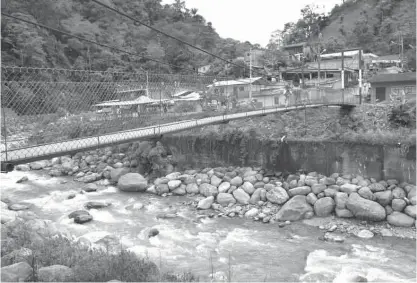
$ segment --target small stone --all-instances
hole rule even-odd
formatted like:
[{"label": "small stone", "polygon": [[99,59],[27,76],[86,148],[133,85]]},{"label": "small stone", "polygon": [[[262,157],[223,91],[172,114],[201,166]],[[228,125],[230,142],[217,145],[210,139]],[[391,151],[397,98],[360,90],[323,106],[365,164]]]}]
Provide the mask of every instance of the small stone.
[{"label": "small stone", "polygon": [[285,220],[285,225],[290,225],[291,223],[288,219],[286,222]]},{"label": "small stone", "polygon": [[93,183],[89,183],[91,184],[88,184],[84,187],[82,189],[83,191],[88,192],[96,192],[98,188],[99,187],[95,184]]},{"label": "small stone", "polygon": [[159,230],[155,228],[152,228],[148,233],[148,238],[150,238],[158,235],[159,234]]},{"label": "small stone", "polygon": [[360,231],[359,231],[357,235],[358,237],[368,239],[373,237],[374,235],[375,234],[370,231],[365,229],[364,229]]},{"label": "small stone", "polygon": [[278,222],[278,225],[280,228],[285,227],[286,224],[284,222],[280,222],[279,224]]},{"label": "small stone", "polygon": [[392,237],[393,235],[393,234],[389,229],[383,228],[380,232],[383,237]]},{"label": "small stone", "polygon": [[328,232],[333,232],[337,229],[337,225],[332,225],[328,230]]},{"label": "small stone", "polygon": [[91,215],[82,214],[84,215],[79,215],[75,217],[74,218],[74,222],[78,224],[82,224],[90,221],[94,219],[93,218]]},{"label": "small stone", "polygon": [[29,180],[27,176],[24,176],[22,177],[15,182],[17,183],[21,183],[25,182]]},{"label": "small stone", "polygon": [[29,209],[29,206],[24,204],[12,204],[8,206],[9,210],[16,211],[26,210]]},{"label": "small stone", "polygon": [[97,209],[107,207],[111,205],[109,203],[97,202],[93,201],[91,202],[87,202],[85,205],[86,208],[89,209]]}]

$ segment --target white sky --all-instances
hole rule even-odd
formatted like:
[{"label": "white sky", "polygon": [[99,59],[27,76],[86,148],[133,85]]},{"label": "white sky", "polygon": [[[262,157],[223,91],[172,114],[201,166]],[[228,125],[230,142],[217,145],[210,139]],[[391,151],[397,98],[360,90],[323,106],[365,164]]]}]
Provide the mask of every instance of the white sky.
[{"label": "white sky", "polygon": [[[283,28],[285,23],[297,21],[301,16],[300,10],[305,6],[313,3],[322,7],[327,14],[337,4],[341,4],[343,0],[255,0],[184,0],[187,8],[197,8],[199,14],[203,16],[207,22],[212,22],[213,26],[221,37],[228,38],[228,37],[242,41],[249,41],[253,44],[258,43],[264,47],[268,42],[271,34],[274,30]],[[175,0],[162,0],[162,4],[172,4]]]}]

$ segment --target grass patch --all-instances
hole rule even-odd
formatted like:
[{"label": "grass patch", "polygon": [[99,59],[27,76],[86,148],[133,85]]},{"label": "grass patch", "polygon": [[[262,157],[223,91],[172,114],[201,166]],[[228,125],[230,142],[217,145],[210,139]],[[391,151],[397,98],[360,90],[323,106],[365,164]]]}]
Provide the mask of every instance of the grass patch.
[{"label": "grass patch", "polygon": [[[2,257],[12,252],[21,248],[28,248],[34,253],[27,260],[34,270],[32,281],[38,281],[37,272],[39,268],[54,265],[63,265],[71,268],[75,276],[68,281],[73,282],[104,282],[112,280],[118,280],[126,282],[195,282],[199,280],[192,273],[188,272],[177,274],[170,272],[161,272],[155,263],[154,263],[147,257],[139,258],[133,253],[128,251],[121,246],[119,251],[115,253],[110,253],[108,249],[92,249],[78,242],[75,242],[63,236],[45,237],[40,241],[39,235],[30,230],[24,223],[20,222],[7,230],[7,238],[3,240],[1,251]],[[12,259],[12,264],[23,260],[20,259]]]}]

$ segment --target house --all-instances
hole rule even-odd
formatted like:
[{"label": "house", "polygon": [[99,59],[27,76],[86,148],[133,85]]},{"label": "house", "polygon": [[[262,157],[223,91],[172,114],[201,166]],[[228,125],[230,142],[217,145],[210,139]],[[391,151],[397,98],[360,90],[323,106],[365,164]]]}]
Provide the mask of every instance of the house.
[{"label": "house", "polygon": [[277,85],[273,88],[274,85],[263,77],[258,77],[250,79],[249,78],[225,81],[219,81],[207,86],[211,94],[212,100],[217,100],[227,107],[236,107],[236,105],[249,100],[250,92],[252,93],[252,101],[258,104],[259,107],[267,107],[279,105],[279,96],[284,93],[282,92],[283,86]]},{"label": "house", "polygon": [[306,44],[306,42],[301,42],[303,43],[300,43],[288,45],[283,46],[283,50],[288,52],[290,55],[295,57],[299,60],[301,55],[303,55]]},{"label": "house", "polygon": [[405,72],[407,73],[389,74],[380,74],[373,77],[368,81],[371,83],[370,98],[372,103],[390,100],[393,99],[411,98],[415,98],[416,94],[416,72]]},{"label": "house", "polygon": [[206,65],[198,68],[198,73],[200,74],[204,74],[208,72],[210,70],[211,66],[212,65]]}]

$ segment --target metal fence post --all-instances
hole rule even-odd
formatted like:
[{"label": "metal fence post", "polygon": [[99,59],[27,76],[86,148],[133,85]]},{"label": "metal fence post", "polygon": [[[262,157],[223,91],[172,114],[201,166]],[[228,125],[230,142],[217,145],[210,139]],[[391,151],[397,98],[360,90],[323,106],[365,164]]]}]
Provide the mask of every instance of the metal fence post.
[{"label": "metal fence post", "polygon": [[6,117],[4,109],[4,106],[2,106],[2,111],[3,121],[4,133],[5,145],[5,149],[6,163],[8,160],[8,154],[7,137],[7,130]]}]

